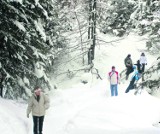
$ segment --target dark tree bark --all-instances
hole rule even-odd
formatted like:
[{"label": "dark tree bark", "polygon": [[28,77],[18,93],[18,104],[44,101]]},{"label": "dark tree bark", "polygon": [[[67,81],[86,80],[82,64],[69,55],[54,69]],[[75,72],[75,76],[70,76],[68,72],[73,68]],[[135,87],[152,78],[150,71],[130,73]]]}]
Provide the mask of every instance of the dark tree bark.
[{"label": "dark tree bark", "polygon": [[96,0],[89,0],[89,22],[88,35],[88,39],[92,40],[92,44],[91,45],[88,52],[88,64],[91,64],[92,62],[92,60],[94,60],[95,55],[94,51],[95,53],[96,38]]},{"label": "dark tree bark", "polygon": [[4,78],[1,72],[0,73],[0,96],[3,97],[3,82]]}]

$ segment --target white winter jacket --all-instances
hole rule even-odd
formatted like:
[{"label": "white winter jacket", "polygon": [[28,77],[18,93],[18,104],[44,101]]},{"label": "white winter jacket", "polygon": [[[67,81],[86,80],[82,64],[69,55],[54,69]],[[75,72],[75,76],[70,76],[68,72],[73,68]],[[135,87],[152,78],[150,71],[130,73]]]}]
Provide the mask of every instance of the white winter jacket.
[{"label": "white winter jacket", "polygon": [[111,85],[115,85],[118,84],[119,79],[119,75],[117,71],[113,71],[115,72],[112,71],[110,72],[109,72],[108,76],[108,80],[109,80]]},{"label": "white winter jacket", "polygon": [[140,56],[140,64],[147,64],[147,58],[144,56]]},{"label": "white winter jacket", "polygon": [[40,93],[40,97],[39,101],[37,101],[36,96],[34,93],[29,100],[28,105],[27,112],[28,116],[32,111],[32,115],[35,116],[44,116],[45,115],[45,111],[49,108],[49,101],[50,103],[48,96],[42,92]]}]

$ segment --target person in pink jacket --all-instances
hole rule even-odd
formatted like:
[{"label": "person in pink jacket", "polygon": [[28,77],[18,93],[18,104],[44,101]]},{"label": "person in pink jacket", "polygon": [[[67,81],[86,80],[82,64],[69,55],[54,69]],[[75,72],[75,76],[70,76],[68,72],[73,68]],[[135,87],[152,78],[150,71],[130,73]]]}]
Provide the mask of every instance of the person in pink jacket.
[{"label": "person in pink jacket", "polygon": [[112,66],[112,71],[108,73],[108,79],[110,83],[111,95],[112,96],[118,96],[118,88],[119,78],[120,78],[118,73],[115,69],[115,66]]},{"label": "person in pink jacket", "polygon": [[50,103],[48,96],[42,92],[40,87],[36,86],[34,89],[34,93],[33,94],[29,100],[27,110],[27,116],[29,119],[29,115],[32,111],[33,121],[33,130],[34,134],[42,134],[43,128],[43,124],[45,113],[45,112],[49,107],[49,101]]}]

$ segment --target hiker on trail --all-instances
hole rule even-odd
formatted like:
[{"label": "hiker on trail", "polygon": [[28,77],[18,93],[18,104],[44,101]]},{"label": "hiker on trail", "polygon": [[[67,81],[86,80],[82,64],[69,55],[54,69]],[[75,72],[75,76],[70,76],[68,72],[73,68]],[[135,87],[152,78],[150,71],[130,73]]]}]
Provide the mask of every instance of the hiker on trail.
[{"label": "hiker on trail", "polygon": [[113,71],[109,72],[108,77],[108,79],[110,83],[111,96],[118,96],[118,87],[119,79],[119,75],[117,71],[115,71],[115,66],[112,66],[112,70]]},{"label": "hiker on trail", "polygon": [[128,54],[124,61],[127,71],[126,69],[126,80],[128,80],[129,74],[133,72],[133,70],[132,65],[133,67],[132,62],[131,56],[132,55]]},{"label": "hiker on trail", "polygon": [[133,64],[137,66],[138,73],[142,74],[140,73],[142,73],[141,67],[142,69],[142,65],[140,63],[140,59],[139,61],[138,59],[136,64]]},{"label": "hiker on trail", "polygon": [[41,88],[37,86],[37,87],[34,88],[34,92],[30,99],[29,100],[27,111],[27,116],[29,119],[29,115],[32,111],[33,121],[33,130],[34,134],[42,134],[43,128],[43,124],[45,113],[45,112],[49,107],[49,100],[48,96],[44,94],[41,90]]},{"label": "hiker on trail", "polygon": [[142,74],[145,70],[145,65],[147,65],[147,59],[144,53],[142,53],[140,57],[140,63],[142,66]]},{"label": "hiker on trail", "polygon": [[126,93],[128,93],[130,90],[135,88],[134,84],[135,86],[135,81],[136,83],[139,79],[139,76],[138,71],[136,66],[134,64],[133,69],[134,69],[133,74],[131,78],[131,79],[130,83],[125,92]]}]

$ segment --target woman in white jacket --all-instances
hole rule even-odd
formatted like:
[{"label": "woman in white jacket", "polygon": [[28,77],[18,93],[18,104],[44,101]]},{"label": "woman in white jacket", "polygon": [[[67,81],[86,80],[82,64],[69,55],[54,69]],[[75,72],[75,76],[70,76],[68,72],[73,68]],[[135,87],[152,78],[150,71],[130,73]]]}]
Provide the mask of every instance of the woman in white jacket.
[{"label": "woman in white jacket", "polygon": [[30,99],[29,100],[28,106],[27,109],[27,116],[29,119],[29,115],[32,111],[33,121],[33,126],[34,124],[33,128],[34,134],[42,134],[43,128],[43,124],[45,113],[45,112],[49,107],[49,99],[47,95],[46,95],[42,92],[41,91],[40,86],[39,88],[38,86],[34,88],[34,92]]},{"label": "woman in white jacket", "polygon": [[140,63],[142,66],[142,73],[143,73],[145,69],[145,65],[147,65],[147,59],[144,53],[142,53],[140,57]]}]

